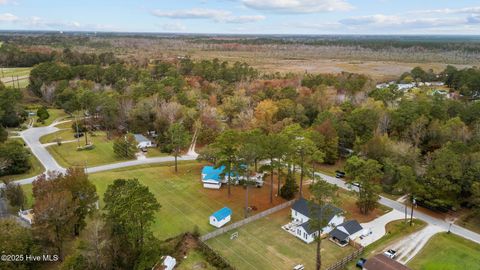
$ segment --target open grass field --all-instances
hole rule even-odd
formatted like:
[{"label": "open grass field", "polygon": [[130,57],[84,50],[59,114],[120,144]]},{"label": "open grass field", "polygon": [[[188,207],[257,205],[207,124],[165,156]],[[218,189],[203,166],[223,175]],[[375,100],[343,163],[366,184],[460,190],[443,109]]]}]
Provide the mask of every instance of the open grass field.
[{"label": "open grass field", "polygon": [[[32,68],[0,68],[0,80],[7,86],[17,87],[20,86],[20,88],[24,88],[28,86],[29,82],[29,78],[30,72]],[[17,80],[17,76],[18,78],[18,83]]]},{"label": "open grass field", "polygon": [[414,270],[446,270],[469,269],[480,269],[480,245],[468,240],[453,234],[443,233],[439,233],[431,238],[424,248],[407,264]]},{"label": "open grass field", "polygon": [[40,142],[43,144],[55,142],[57,142],[57,138],[58,139],[62,141],[66,141],[75,140],[73,130],[70,128],[65,128],[53,133],[45,135],[40,138]]},{"label": "open grass field", "polygon": [[[21,179],[28,178],[38,175],[44,172],[45,169],[38,159],[32,154],[30,154],[29,158],[32,166],[31,167],[28,171],[22,174],[13,175],[9,175],[0,177],[0,181],[5,180],[17,180]],[[22,142],[23,144],[23,140],[19,138],[9,139],[11,140],[17,140]]]},{"label": "open grass field", "polygon": [[[208,244],[225,258],[238,269],[291,269],[298,264],[303,264],[306,269],[314,269],[316,255],[316,247],[315,243],[307,244],[284,230],[280,227],[290,222],[290,209],[288,208],[273,214],[207,241]],[[322,249],[323,267],[324,269],[354,251],[354,247],[350,246],[342,248],[328,240],[322,241]],[[238,232],[239,238],[230,241],[231,232]]]},{"label": "open grass field", "polygon": [[[374,80],[384,81],[396,79],[403,73],[409,71],[414,67],[419,66],[426,70],[432,69],[438,72],[445,68],[447,64],[435,63],[422,63],[406,62],[384,61],[352,60],[344,59],[330,59],[333,57],[327,57],[300,50],[284,51],[267,50],[263,51],[261,50],[253,52],[249,51],[197,50],[193,50],[188,53],[194,59],[208,59],[219,58],[219,59],[233,62],[237,61],[246,62],[256,68],[263,72],[298,73],[302,73],[306,72],[313,73],[339,73],[343,72],[360,73],[371,76]],[[461,65],[456,65],[461,68],[466,66]],[[182,55],[182,52],[177,53]],[[291,56],[285,55],[290,54]]]},{"label": "open grass field", "polygon": [[28,68],[0,68],[0,77],[3,78],[8,78],[12,76],[29,76],[32,68],[26,67]]},{"label": "open grass field", "polygon": [[[79,166],[85,166],[89,167],[124,161],[128,159],[123,159],[116,156],[113,151],[113,140],[108,140],[106,136],[105,132],[95,132],[96,136],[88,136],[89,142],[93,142],[94,146],[94,149],[88,150],[77,151],[77,143],[66,143],[59,146],[58,145],[54,145],[47,147],[48,150],[60,165],[64,167]],[[83,136],[80,140],[80,146],[85,145],[85,139]]]},{"label": "open grass field", "polygon": [[[120,170],[91,174],[90,179],[97,187],[97,192],[101,198],[109,185],[117,178],[138,178],[141,183],[148,186],[162,206],[156,217],[156,221],[152,228],[155,235],[161,239],[172,237],[187,231],[192,231],[197,226],[201,234],[213,231],[215,228],[209,224],[209,215],[225,206],[230,207],[233,211],[232,221],[237,221],[243,218],[244,214],[245,194],[243,187],[232,187],[232,196],[228,197],[227,188],[223,187],[219,190],[204,189],[200,181],[201,169],[203,165],[195,162],[180,163],[178,175],[174,173],[173,163],[125,168]],[[249,205],[255,205],[260,212],[272,206],[269,202],[269,185],[259,188],[250,188]],[[276,197],[274,204],[276,205],[284,201]]]}]

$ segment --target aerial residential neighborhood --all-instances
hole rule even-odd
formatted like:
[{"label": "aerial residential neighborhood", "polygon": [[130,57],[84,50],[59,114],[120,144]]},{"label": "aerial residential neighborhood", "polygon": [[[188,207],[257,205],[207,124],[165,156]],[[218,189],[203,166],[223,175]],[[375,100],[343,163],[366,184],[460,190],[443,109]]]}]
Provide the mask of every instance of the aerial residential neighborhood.
[{"label": "aerial residential neighborhood", "polygon": [[480,269],[480,3],[468,0],[451,1],[269,0],[100,1],[0,0],[0,270],[346,270],[441,270]]}]

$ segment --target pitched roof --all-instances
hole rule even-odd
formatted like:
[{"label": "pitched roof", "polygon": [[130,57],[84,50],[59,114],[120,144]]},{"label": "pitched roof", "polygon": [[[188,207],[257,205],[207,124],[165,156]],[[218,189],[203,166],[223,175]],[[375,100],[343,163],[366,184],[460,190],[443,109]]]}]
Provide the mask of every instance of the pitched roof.
[{"label": "pitched roof", "polygon": [[312,204],[312,203],[303,198],[300,198],[293,204],[292,209],[298,212],[307,217],[312,218],[311,215],[311,211],[313,207],[314,213],[312,214],[318,215],[318,217],[322,216],[328,220],[329,221],[336,215],[341,213],[344,211],[343,210],[330,204],[325,205],[321,210],[320,206],[316,204]]},{"label": "pitched roof", "polygon": [[207,180],[219,182],[221,181],[221,175],[223,172],[225,168],[225,166],[221,166],[217,168],[216,168],[213,166],[204,166],[202,170],[202,180],[205,181]]},{"label": "pitched roof", "polygon": [[212,214],[216,219],[218,221],[220,221],[226,218],[232,214],[232,210],[230,208],[226,207],[223,208]]},{"label": "pitched roof", "polygon": [[373,270],[411,270],[408,267],[382,254],[378,254],[373,257],[368,259],[364,265],[364,269]]},{"label": "pitched roof", "polygon": [[343,227],[350,235],[362,230],[364,228],[357,222],[359,221],[353,220],[349,220],[337,226],[337,228],[339,227]]},{"label": "pitched roof", "polygon": [[341,241],[346,241],[348,239],[349,235],[342,231],[336,228],[330,232],[329,235],[332,237],[337,239]]},{"label": "pitched roof", "polygon": [[141,134],[134,134],[134,136],[135,140],[139,143],[144,142],[151,142],[150,140]]}]

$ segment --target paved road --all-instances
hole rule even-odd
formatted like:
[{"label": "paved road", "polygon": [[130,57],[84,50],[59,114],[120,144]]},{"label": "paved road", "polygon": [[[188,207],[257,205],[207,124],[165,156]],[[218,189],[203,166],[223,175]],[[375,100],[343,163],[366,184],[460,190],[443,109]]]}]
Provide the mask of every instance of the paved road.
[{"label": "paved road", "polygon": [[58,171],[63,172],[66,170],[60,166],[47,150],[44,145],[41,144],[39,140],[42,136],[58,131],[59,129],[52,124],[52,125],[44,127],[33,127],[20,132],[20,138],[21,136],[27,145],[28,145],[32,152],[42,164],[46,171]]},{"label": "paved road", "polygon": [[[53,122],[50,126],[44,127],[32,127],[19,133],[19,137],[23,138],[26,143],[29,147],[34,155],[35,155],[45,168],[45,172],[52,171],[65,172],[66,169],[59,165],[46,148],[49,144],[41,144],[39,140],[42,136],[56,132],[61,130],[55,126],[64,122]],[[168,157],[145,158],[134,160],[87,168],[87,173],[93,173],[140,165],[149,164],[170,162],[174,161],[174,156],[166,156]],[[15,181],[17,183],[22,185],[26,184],[30,184],[35,180],[37,176]],[[177,158],[179,161],[194,160],[196,159],[196,155],[188,155]]]},{"label": "paved road", "polygon": [[[431,216],[427,214],[423,213],[419,211],[414,211],[414,217],[424,221],[431,225],[437,226],[443,230],[448,231],[450,226],[450,231],[453,233],[473,241],[480,244],[480,234],[474,232],[452,223]],[[351,186],[347,184],[343,180],[320,173],[317,173],[317,175],[322,177],[326,181],[330,183],[338,186],[345,189],[354,190],[358,191],[358,188]],[[396,201],[380,196],[379,203],[386,206],[399,211],[402,212],[404,211],[404,205]]]}]

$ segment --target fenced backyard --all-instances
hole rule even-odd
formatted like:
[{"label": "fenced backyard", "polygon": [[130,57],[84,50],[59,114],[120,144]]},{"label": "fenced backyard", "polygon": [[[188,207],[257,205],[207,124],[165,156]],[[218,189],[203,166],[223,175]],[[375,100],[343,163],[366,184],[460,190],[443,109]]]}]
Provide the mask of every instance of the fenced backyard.
[{"label": "fenced backyard", "polygon": [[291,200],[291,201],[286,202],[269,209],[255,215],[249,217],[237,222],[214,231],[206,234],[200,237],[201,242],[202,241],[206,241],[210,239],[218,236],[229,231],[236,229],[244,225],[262,218],[273,213],[277,212],[290,206],[295,202],[295,200]]}]

